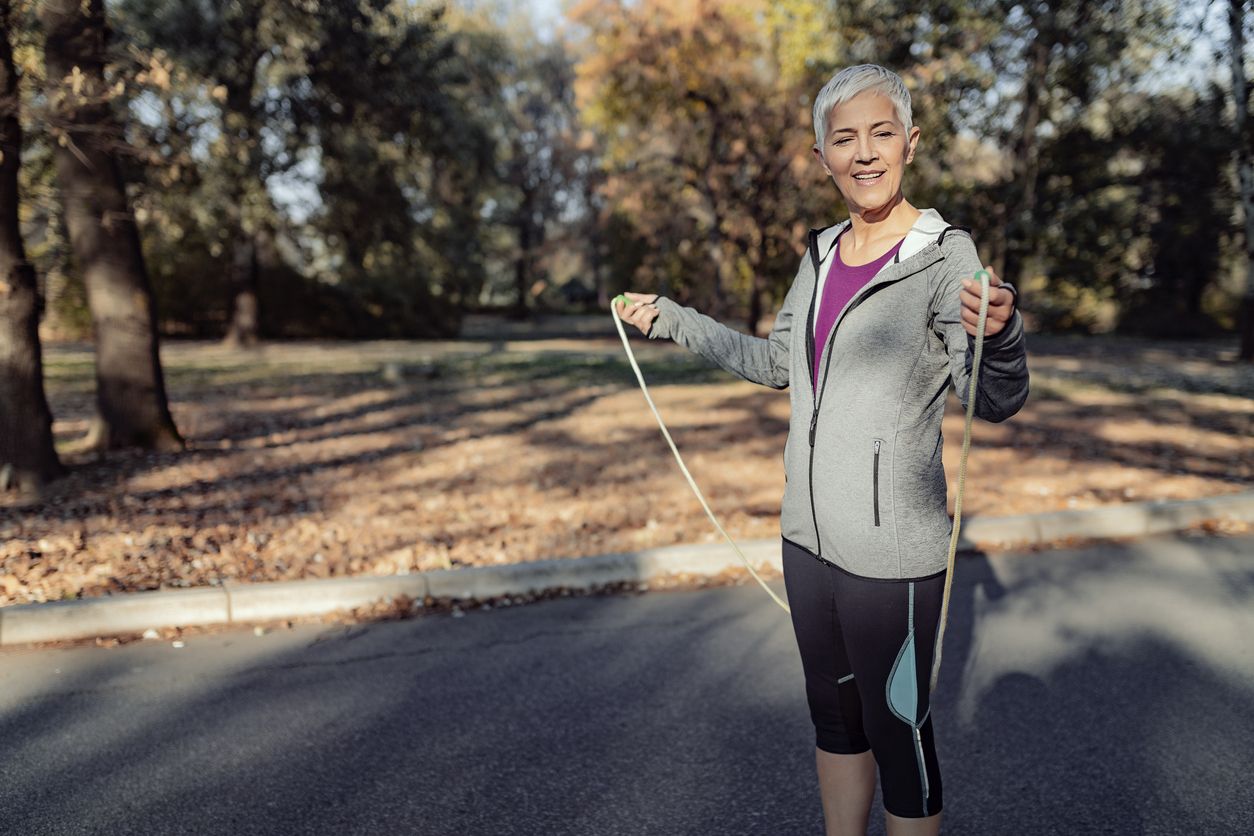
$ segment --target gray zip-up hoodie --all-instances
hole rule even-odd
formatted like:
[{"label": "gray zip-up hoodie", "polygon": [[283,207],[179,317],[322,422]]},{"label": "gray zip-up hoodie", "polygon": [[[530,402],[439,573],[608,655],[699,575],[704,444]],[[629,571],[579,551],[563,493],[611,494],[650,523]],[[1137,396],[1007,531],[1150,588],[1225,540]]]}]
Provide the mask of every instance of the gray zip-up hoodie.
[{"label": "gray zip-up hoodie", "polygon": [[[895,260],[885,265],[840,311],[820,359],[817,395],[812,386],[816,309],[837,236],[849,222],[810,232],[808,248],[767,339],[743,334],[664,296],[657,299],[658,312],[647,338],[667,338],[746,380],[778,389],[790,388],[791,419],[784,455],[786,483],[781,507],[781,535],[826,561],[860,576],[893,579],[918,578],[944,570],[951,531],[940,429],[948,387],[952,381],[965,408],[975,342],[961,322],[960,283],[983,267],[968,232],[948,225],[935,209],[925,210],[906,237]],[[1024,330],[1017,308],[1004,330],[985,340],[975,415],[997,423],[1015,414],[1027,399],[1028,383]]]}]

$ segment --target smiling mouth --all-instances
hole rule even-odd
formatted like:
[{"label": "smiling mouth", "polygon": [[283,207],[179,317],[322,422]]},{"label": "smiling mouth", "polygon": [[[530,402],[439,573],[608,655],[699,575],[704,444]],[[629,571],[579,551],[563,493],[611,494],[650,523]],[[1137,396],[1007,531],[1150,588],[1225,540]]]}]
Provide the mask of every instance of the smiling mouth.
[{"label": "smiling mouth", "polygon": [[877,180],[884,175],[884,171],[876,172],[861,173],[853,175],[853,179],[854,179],[860,182],[871,182]]}]

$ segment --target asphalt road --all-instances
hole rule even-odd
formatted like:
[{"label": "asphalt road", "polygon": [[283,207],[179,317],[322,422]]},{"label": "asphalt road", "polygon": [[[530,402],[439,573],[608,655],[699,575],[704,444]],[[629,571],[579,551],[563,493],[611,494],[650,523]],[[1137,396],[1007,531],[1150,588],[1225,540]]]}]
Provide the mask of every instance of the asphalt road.
[{"label": "asphalt road", "polygon": [[[258,637],[243,631],[119,647],[0,652],[0,832],[8,834],[656,834],[820,834],[821,820],[800,665],[788,620],[759,589],[749,587],[561,601],[352,627],[303,627]],[[1235,834],[1254,830],[1254,536],[1206,538],[1166,537],[1079,551],[963,558],[959,564],[941,685],[933,707],[946,798],[945,832],[959,834]]]}]

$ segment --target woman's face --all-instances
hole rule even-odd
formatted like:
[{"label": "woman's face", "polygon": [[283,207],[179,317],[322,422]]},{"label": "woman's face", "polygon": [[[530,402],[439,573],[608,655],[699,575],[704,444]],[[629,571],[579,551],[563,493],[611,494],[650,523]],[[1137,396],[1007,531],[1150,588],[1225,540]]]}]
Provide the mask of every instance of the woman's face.
[{"label": "woman's face", "polygon": [[900,190],[905,167],[912,161],[920,130],[913,126],[908,137],[890,99],[878,91],[865,91],[830,110],[823,146],[814,148],[814,153],[839,190],[851,213],[870,213],[895,203]]}]

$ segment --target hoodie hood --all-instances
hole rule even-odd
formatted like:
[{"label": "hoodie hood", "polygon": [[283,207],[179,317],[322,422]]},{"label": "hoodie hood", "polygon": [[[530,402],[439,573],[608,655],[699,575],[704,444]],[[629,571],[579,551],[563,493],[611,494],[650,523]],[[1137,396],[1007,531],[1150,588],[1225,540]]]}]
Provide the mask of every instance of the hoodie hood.
[{"label": "hoodie hood", "polygon": [[[900,259],[908,258],[939,237],[948,224],[935,208],[920,210],[921,214],[907,234],[901,248]],[[820,256],[826,264],[837,236],[850,225],[851,221],[847,219],[823,230],[818,237]]]}]

